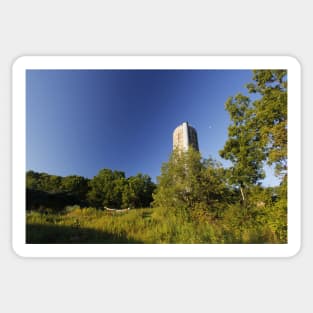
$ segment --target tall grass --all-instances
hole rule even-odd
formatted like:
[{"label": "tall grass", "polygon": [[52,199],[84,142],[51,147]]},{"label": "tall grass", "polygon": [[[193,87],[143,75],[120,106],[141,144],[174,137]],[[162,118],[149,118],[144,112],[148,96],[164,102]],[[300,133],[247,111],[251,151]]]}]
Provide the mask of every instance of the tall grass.
[{"label": "tall grass", "polygon": [[215,219],[208,217],[200,222],[189,218],[184,212],[175,212],[175,210],[160,208],[152,208],[136,209],[124,212],[115,212],[101,211],[94,208],[70,208],[63,213],[53,213],[27,212],[27,243],[154,243],[158,244],[167,243],[238,243],[281,243],[286,242],[286,238],[279,238],[270,224],[261,223],[253,216],[243,216],[237,208],[230,209],[222,219]]}]

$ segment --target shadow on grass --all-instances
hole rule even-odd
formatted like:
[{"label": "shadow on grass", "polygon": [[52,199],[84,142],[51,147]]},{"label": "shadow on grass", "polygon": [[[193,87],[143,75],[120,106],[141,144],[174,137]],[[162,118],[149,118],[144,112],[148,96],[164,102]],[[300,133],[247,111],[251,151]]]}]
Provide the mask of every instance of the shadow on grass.
[{"label": "shadow on grass", "polygon": [[26,224],[26,243],[29,244],[126,244],[143,243],[143,242],[128,238],[126,234],[114,234],[102,231],[91,229],[78,227],[52,225],[34,224]]}]

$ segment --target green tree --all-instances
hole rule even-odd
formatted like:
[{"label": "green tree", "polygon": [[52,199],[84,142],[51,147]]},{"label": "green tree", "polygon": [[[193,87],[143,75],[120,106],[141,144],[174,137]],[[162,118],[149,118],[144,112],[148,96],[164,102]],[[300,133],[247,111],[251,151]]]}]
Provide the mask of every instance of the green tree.
[{"label": "green tree", "polygon": [[126,180],[125,177],[125,173],[120,171],[113,171],[109,169],[102,169],[89,183],[90,190],[87,197],[90,204],[99,208],[107,207],[120,208],[122,204],[122,196]]},{"label": "green tree", "polygon": [[228,129],[228,139],[225,144],[224,148],[220,152],[220,154],[223,158],[231,161],[232,165],[228,171],[230,183],[239,187],[243,203],[246,203],[246,190],[252,185],[256,184],[259,180],[264,178],[265,176],[262,163],[264,159],[263,147],[260,140],[259,123],[258,119],[255,118],[255,113],[249,97],[239,94],[228,99],[225,105],[226,109],[229,113],[232,122]]},{"label": "green tree", "polygon": [[36,172],[32,171],[27,171],[26,176],[26,188],[34,190],[40,190],[40,174]]},{"label": "green tree", "polygon": [[45,173],[39,173],[32,171],[28,171],[26,174],[26,184],[27,188],[37,190],[39,190],[52,193],[58,193],[62,191],[61,184],[62,180],[61,176],[52,175]]},{"label": "green tree", "polygon": [[189,147],[189,150],[185,152],[176,150],[172,153],[168,162],[163,164],[161,170],[161,174],[158,178],[158,183],[156,191],[153,196],[154,200],[154,206],[176,209],[189,209],[204,198],[204,191],[201,185],[201,177],[203,166],[200,153]]},{"label": "green tree", "polygon": [[287,70],[253,70],[253,82],[247,85],[249,93],[254,94],[259,98],[253,103],[254,113],[254,117],[258,122],[258,129],[265,153],[267,162],[270,165],[275,164],[276,173],[284,176],[287,172]]},{"label": "green tree", "polygon": [[227,183],[225,173],[225,169],[217,162],[211,158],[207,159],[202,159],[200,153],[189,147],[189,150],[185,152],[175,150],[171,155],[169,161],[162,165],[161,174],[158,178],[158,183],[157,188],[153,196],[154,200],[153,205],[155,206],[182,216],[186,219],[197,223],[208,222],[209,220],[222,217],[228,205],[234,201],[234,196],[231,188]]},{"label": "green tree", "polygon": [[155,184],[151,180],[151,179],[148,175],[144,175],[140,173],[135,176],[129,177],[125,186],[123,194],[123,205],[127,207],[138,208],[148,207],[152,201],[152,194],[155,188]]},{"label": "green tree", "polygon": [[85,202],[87,193],[88,191],[88,179],[85,178],[81,176],[74,175],[70,175],[63,178],[61,184],[62,191],[69,194],[73,196],[81,203],[81,202]]},{"label": "green tree", "polygon": [[223,214],[229,205],[233,203],[237,200],[234,192],[232,186],[228,182],[227,174],[228,170],[223,167],[221,163],[211,158],[207,158],[209,159],[204,159],[204,168],[202,169],[201,182],[201,188],[203,188],[205,200],[204,201],[206,205],[206,209],[209,213],[213,214],[213,217],[220,218]]}]

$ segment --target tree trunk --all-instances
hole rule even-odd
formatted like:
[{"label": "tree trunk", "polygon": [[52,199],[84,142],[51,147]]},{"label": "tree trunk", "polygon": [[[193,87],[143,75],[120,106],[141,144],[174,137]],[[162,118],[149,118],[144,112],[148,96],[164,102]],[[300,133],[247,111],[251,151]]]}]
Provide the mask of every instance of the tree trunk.
[{"label": "tree trunk", "polygon": [[243,202],[244,204],[245,202],[245,197],[242,186],[240,186],[240,190]]}]

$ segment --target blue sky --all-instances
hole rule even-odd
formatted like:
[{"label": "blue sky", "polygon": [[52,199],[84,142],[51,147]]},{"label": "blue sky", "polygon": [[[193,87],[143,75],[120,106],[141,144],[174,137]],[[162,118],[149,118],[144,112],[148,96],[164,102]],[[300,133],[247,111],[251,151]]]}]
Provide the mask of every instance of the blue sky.
[{"label": "blue sky", "polygon": [[[229,96],[233,96],[239,92],[246,93],[244,85],[252,80],[252,71],[241,70],[36,70],[27,70],[26,115],[27,169],[63,176],[75,174],[91,178],[97,174],[100,169],[105,168],[124,171],[127,177],[140,172],[151,176],[154,181],[159,174],[162,163],[167,161],[172,149],[172,134],[176,126],[186,121],[197,129],[199,146],[203,157],[212,157],[228,164],[219,157],[218,152],[223,146],[227,138],[227,128],[230,121],[223,105]],[[269,177],[264,181],[265,185],[278,183],[276,179],[268,171]]]}]

